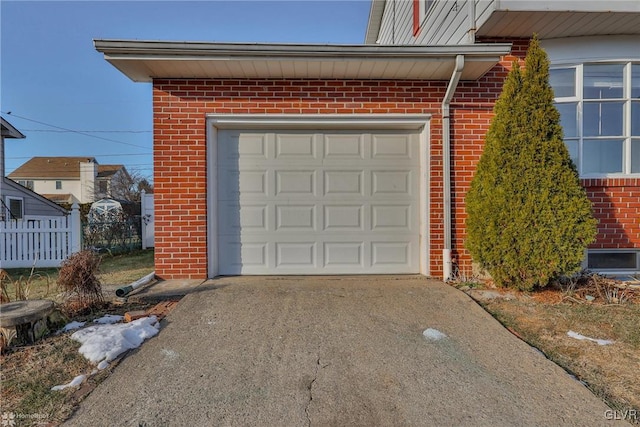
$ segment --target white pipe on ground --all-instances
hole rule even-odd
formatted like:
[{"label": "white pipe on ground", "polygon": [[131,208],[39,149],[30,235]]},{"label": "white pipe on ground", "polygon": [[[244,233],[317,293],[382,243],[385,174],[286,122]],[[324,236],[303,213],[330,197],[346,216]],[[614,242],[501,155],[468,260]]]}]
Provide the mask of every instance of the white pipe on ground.
[{"label": "white pipe on ground", "polygon": [[149,283],[155,279],[155,270],[153,272],[134,282],[126,286],[116,289],[116,297],[123,297],[127,295],[140,287]]}]

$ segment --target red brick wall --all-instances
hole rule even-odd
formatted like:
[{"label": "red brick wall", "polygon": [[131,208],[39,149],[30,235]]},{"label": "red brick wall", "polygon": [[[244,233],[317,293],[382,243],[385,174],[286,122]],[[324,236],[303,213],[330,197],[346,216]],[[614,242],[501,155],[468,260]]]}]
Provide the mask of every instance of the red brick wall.
[{"label": "red brick wall", "polygon": [[[472,274],[472,260],[464,245],[466,237],[466,213],[464,200],[474,174],[484,146],[484,138],[493,116],[493,107],[502,90],[503,82],[516,60],[523,66],[529,40],[512,40],[496,39],[482,42],[509,42],[513,43],[511,55],[505,57],[488,73],[478,82],[460,82],[451,104],[452,120],[451,146],[452,200],[452,258],[462,274],[468,275]],[[432,255],[431,262],[432,268],[437,267],[436,271],[441,274],[441,256],[439,251]]]},{"label": "red brick wall", "polygon": [[[153,83],[154,121],[154,166],[156,274],[164,278],[205,278],[207,273],[206,224],[206,113],[226,114],[385,114],[389,113],[432,114],[431,126],[432,162],[431,180],[433,184],[431,214],[433,240],[438,247],[442,247],[442,180],[440,104],[448,82],[410,81],[332,81],[310,80],[218,80],[160,79]],[[432,268],[436,274],[441,264],[433,262]]]},{"label": "red brick wall", "polygon": [[594,216],[599,220],[599,228],[596,242],[589,247],[596,249],[627,248],[640,248],[640,178],[628,178],[626,179],[584,179],[582,182],[593,205]]},{"label": "red brick wall", "polygon": [[[156,245],[156,273],[163,278],[205,278],[207,274],[206,137],[206,114],[388,114],[392,113],[431,114],[430,159],[430,204],[429,208],[430,236],[430,270],[432,275],[440,277],[442,273],[443,226],[442,133],[440,107],[447,81],[393,81],[247,80],[157,79],[153,83]],[[452,103],[452,188],[453,254],[463,274],[471,274],[471,258],[464,248],[465,232],[465,216],[464,199],[482,151],[484,136],[489,126],[495,101],[500,94],[502,83],[514,60],[524,59],[528,40],[515,40],[512,53],[478,82],[461,82]],[[598,241],[593,247],[601,248],[640,246],[638,211],[640,211],[640,190],[638,179],[621,180],[586,180],[589,196],[594,202],[595,213],[601,221]]]}]

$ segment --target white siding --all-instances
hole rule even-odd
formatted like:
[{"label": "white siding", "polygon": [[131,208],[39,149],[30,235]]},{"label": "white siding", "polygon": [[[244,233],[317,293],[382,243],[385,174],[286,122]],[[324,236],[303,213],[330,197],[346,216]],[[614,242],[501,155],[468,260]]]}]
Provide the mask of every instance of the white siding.
[{"label": "white siding", "polygon": [[[417,36],[413,37],[413,3],[409,1],[389,0],[386,4],[380,31],[380,44],[395,44],[448,45],[469,44],[468,33],[471,28],[469,17],[469,2],[461,0],[456,1],[436,0],[431,6]],[[487,16],[494,7],[494,1],[480,0],[475,0],[477,9]]]},{"label": "white siding", "polygon": [[17,197],[23,199],[25,216],[51,216],[64,215],[63,211],[55,207],[40,199],[35,195],[28,191],[20,189],[17,184],[10,182],[10,180],[6,179],[2,188],[2,197],[6,199],[6,197]]}]

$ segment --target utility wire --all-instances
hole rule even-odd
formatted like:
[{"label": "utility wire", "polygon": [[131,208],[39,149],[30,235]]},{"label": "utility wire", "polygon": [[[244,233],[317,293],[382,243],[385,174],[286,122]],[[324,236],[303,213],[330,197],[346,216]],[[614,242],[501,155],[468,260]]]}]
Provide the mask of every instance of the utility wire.
[{"label": "utility wire", "polygon": [[140,153],[132,154],[120,153],[118,154],[99,154],[92,156],[31,156],[9,157],[5,157],[6,161],[7,160],[30,159],[34,157],[49,157],[53,158],[58,157],[91,157],[98,158],[107,157],[138,156],[142,156],[151,155],[154,153]]},{"label": "utility wire", "polygon": [[150,148],[138,145],[103,137],[90,134],[82,131],[78,131],[46,123],[15,114],[10,111],[6,112],[2,111],[1,113],[15,117],[32,122],[47,126],[68,132],[75,133],[93,138],[125,145],[139,148],[148,149]]},{"label": "utility wire", "polygon": [[133,134],[148,133],[153,132],[149,130],[80,130],[76,131],[72,130],[63,130],[31,129],[24,129],[21,131],[30,132],[36,132],[59,133],[73,133],[77,132],[88,133],[129,133]]}]

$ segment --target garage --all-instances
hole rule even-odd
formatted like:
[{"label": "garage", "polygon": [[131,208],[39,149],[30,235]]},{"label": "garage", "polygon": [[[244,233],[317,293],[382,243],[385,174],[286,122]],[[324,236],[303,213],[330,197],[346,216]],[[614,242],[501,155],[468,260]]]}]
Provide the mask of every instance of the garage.
[{"label": "garage", "polygon": [[420,132],[414,129],[250,129],[219,129],[215,133],[212,149],[215,167],[211,200],[217,250],[211,251],[212,262],[220,275],[305,274],[395,274],[420,272],[420,178]]}]

